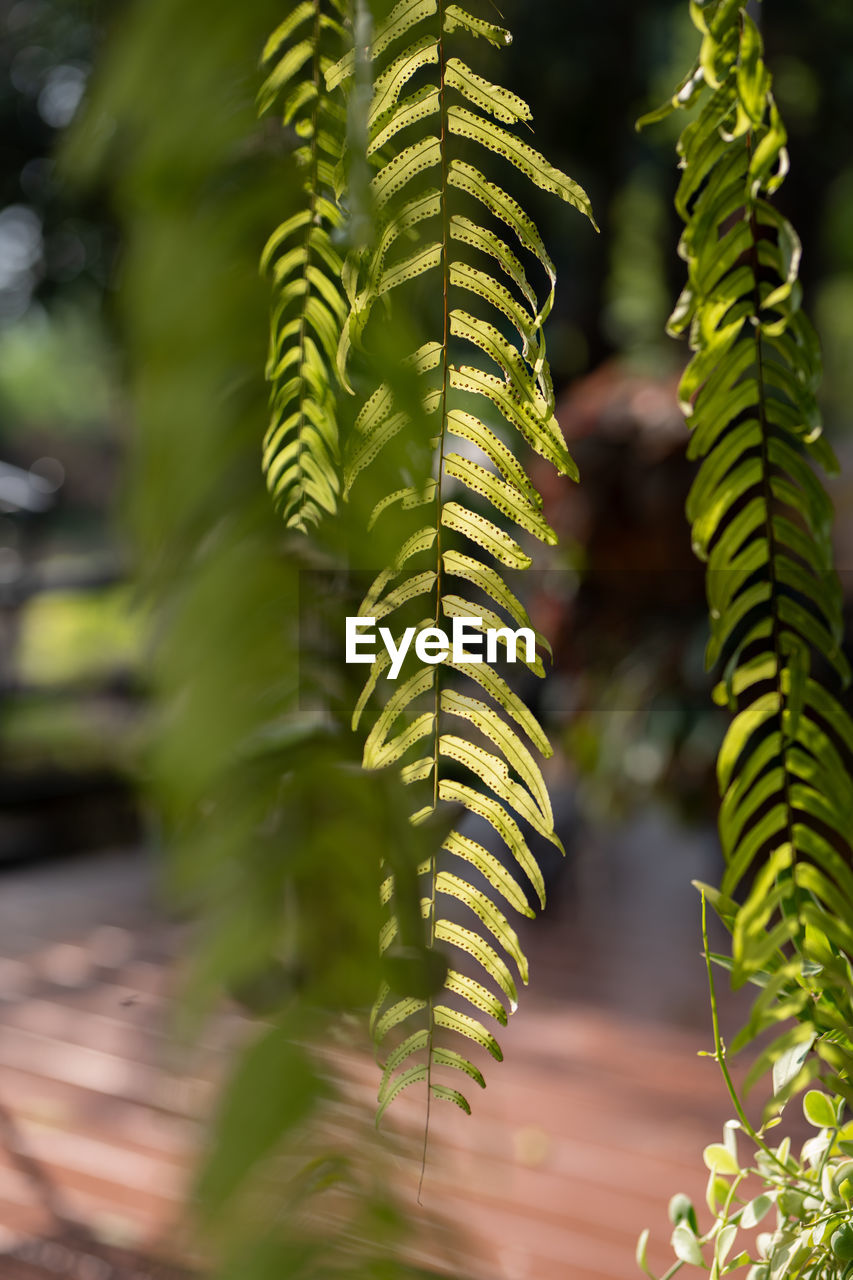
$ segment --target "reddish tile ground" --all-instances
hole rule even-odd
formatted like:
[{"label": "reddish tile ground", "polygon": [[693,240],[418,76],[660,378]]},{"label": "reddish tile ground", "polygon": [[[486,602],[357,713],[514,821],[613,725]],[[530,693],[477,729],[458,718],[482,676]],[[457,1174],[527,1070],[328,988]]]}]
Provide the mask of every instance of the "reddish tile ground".
[{"label": "reddish tile ground", "polygon": [[[695,1055],[706,1043],[700,963],[695,941],[683,966],[668,962],[686,991],[652,993],[655,1004],[683,1004],[695,1025],[675,1027],[644,1017],[640,993],[654,977],[659,936],[644,961],[631,935],[631,914],[607,881],[607,906],[595,931],[595,888],[585,887],[590,911],[576,929],[565,903],[530,936],[537,987],[502,1038],[506,1061],[493,1070],[469,1122],[452,1108],[436,1107],[424,1191],[425,1213],[444,1215],[455,1227],[457,1271],[482,1280],[627,1280],[636,1274],[632,1253],[642,1227],[653,1228],[651,1259],[662,1270],[669,1264],[666,1204],[673,1192],[686,1189],[701,1203],[705,1182],[700,1149],[718,1136],[730,1109],[713,1062]],[[190,1056],[179,1054],[168,1034],[166,997],[179,931],[165,924],[152,899],[150,872],[140,855],[114,856],[6,873],[0,907],[0,1103],[14,1119],[14,1140],[0,1148],[0,1248],[47,1235],[55,1229],[20,1158],[33,1155],[58,1189],[66,1213],[87,1223],[97,1237],[148,1254],[182,1252],[181,1208],[200,1131],[195,1117],[205,1112],[225,1044],[241,1031],[238,1018],[224,1018]],[[371,1062],[354,1068],[352,1094],[370,1108],[377,1083]],[[396,1124],[414,1134],[420,1123],[420,1098],[401,1099]],[[43,1272],[0,1258],[0,1280],[36,1280]],[[413,1206],[417,1170],[413,1160],[404,1169]],[[151,1274],[128,1263],[120,1279]],[[672,916],[680,938],[690,933],[683,919]],[[609,917],[622,932],[609,935],[602,918]]]}]

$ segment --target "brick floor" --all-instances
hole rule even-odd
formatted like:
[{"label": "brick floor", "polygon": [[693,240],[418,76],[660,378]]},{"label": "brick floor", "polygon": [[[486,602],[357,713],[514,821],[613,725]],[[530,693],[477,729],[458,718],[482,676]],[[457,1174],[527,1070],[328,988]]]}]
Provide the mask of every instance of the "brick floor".
[{"label": "brick floor", "polygon": [[[686,1190],[702,1203],[705,1179],[700,1149],[718,1136],[730,1109],[713,1062],[695,1053],[708,1042],[698,1010],[704,999],[695,938],[684,966],[688,990],[654,993],[656,1004],[687,1009],[686,1026],[665,1025],[639,998],[650,980],[630,935],[631,914],[605,875],[606,911],[588,884],[589,912],[575,930],[565,900],[578,883],[556,892],[557,911],[529,936],[536,986],[501,1038],[506,1061],[494,1069],[469,1121],[451,1107],[435,1106],[424,1194],[424,1215],[443,1215],[452,1226],[454,1268],[476,1280],[624,1280],[637,1274],[632,1255],[641,1228],[652,1227],[651,1260],[661,1271],[670,1263],[666,1202],[675,1191]],[[245,1029],[235,1016],[224,1017],[190,1053],[177,1051],[168,1031],[168,992],[181,930],[164,922],[153,897],[151,871],[140,854],[114,855],[5,873],[0,907],[0,1102],[13,1114],[22,1146],[54,1179],[69,1214],[85,1222],[98,1238],[149,1256],[183,1251],[182,1208],[204,1113],[224,1058],[223,1048]],[[55,1230],[14,1150],[0,1150],[0,1248],[29,1245]],[[348,1060],[349,1098],[369,1115],[377,1078],[372,1062]],[[403,1095],[392,1122],[399,1132],[418,1137],[422,1099]],[[41,1280],[50,1270],[0,1257],[0,1280]],[[412,1156],[399,1164],[413,1215],[418,1167]],[[596,934],[594,909],[622,929],[615,942],[603,924]],[[672,917],[680,936],[690,934],[677,912],[694,909],[688,897]],[[148,1274],[130,1262],[115,1280]],[[92,1264],[92,1280],[114,1279]],[[416,1251],[429,1263],[427,1242]],[[682,966],[669,964],[681,982]],[[622,956],[622,978],[613,957]]]}]

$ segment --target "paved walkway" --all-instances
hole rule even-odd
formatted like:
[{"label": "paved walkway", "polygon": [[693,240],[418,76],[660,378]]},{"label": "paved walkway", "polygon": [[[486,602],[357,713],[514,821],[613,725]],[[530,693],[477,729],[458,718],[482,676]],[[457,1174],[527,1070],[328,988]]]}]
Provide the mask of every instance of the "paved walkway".
[{"label": "paved walkway", "polygon": [[[455,1230],[454,1268],[480,1280],[631,1280],[636,1237],[647,1224],[654,1230],[651,1258],[662,1270],[669,1261],[666,1203],[675,1190],[688,1190],[701,1204],[705,1181],[700,1149],[718,1136],[729,1109],[715,1066],[695,1053],[707,1044],[701,971],[694,945],[684,966],[668,964],[694,993],[651,992],[654,1004],[683,1001],[696,1026],[668,1027],[627,1007],[655,970],[659,936],[643,961],[626,933],[630,913],[624,913],[622,935],[599,929],[597,957],[594,932],[595,884],[584,887],[591,910],[573,931],[566,901],[577,894],[577,879],[556,893],[557,910],[529,937],[536,987],[501,1038],[507,1061],[493,1069],[470,1122],[450,1107],[436,1106],[424,1196],[426,1215],[445,1215]],[[153,900],[150,868],[137,854],[106,855],[5,873],[0,903],[0,1103],[13,1118],[12,1151],[0,1149],[0,1241],[7,1245],[51,1233],[55,1227],[20,1157],[27,1152],[41,1162],[60,1191],[64,1210],[87,1223],[99,1238],[148,1254],[182,1249],[181,1208],[204,1115],[229,1041],[242,1030],[238,1017],[223,1017],[191,1055],[178,1054],[166,1031],[168,992],[180,930],[165,923]],[[377,1087],[372,1063],[359,1062],[352,1071],[354,1095],[369,1109]],[[421,1100],[411,1096],[398,1106],[397,1123],[414,1134],[419,1127]],[[618,926],[622,909],[610,886],[608,911]],[[408,1163],[412,1202],[417,1170]],[[677,933],[688,932],[682,920],[671,919]],[[615,954],[623,955],[620,981]]]}]

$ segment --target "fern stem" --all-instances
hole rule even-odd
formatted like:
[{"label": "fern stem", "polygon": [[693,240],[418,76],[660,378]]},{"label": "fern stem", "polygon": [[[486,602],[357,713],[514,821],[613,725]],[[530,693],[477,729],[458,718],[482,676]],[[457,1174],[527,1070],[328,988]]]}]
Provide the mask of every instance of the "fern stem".
[{"label": "fern stem", "polygon": [[[447,201],[448,184],[447,127],[447,94],[445,78],[444,19],[445,0],[438,0],[439,42],[439,78],[441,181],[442,308],[442,389],[439,409],[441,426],[436,484],[436,574],[435,625],[439,626],[442,594],[442,490],[446,433],[449,368],[448,359],[449,337],[449,221]],[[433,807],[437,808],[438,798],[440,687],[440,663],[435,668],[434,774],[433,779]],[[434,910],[431,914],[431,929],[434,923]]]},{"label": "fern stem", "polygon": [[[441,423],[436,484],[436,540],[435,627],[439,626],[442,595],[442,488],[446,431],[449,370],[448,361],[449,333],[449,220],[447,201],[448,184],[447,127],[447,94],[445,73],[444,22],[445,0],[438,0],[438,20],[439,92],[441,175],[440,194],[441,206],[442,284],[442,387],[439,410]],[[433,1046],[435,1026],[433,1014],[433,995],[427,1003],[428,1017],[426,1079],[427,1093],[422,1158],[417,1200],[420,1205],[426,1165],[432,1095]],[[441,692],[440,663],[434,669],[433,784],[433,810],[438,808],[439,787]],[[436,859],[434,854],[430,860],[430,892],[428,934],[428,945],[432,949],[435,939],[436,893]]]},{"label": "fern stem", "polygon": [[[762,486],[766,513],[765,526],[768,548],[768,564],[770,579],[772,620],[771,647],[776,659],[775,687],[779,702],[778,720],[782,761],[782,796],[785,809],[785,833],[791,849],[791,867],[782,874],[793,881],[795,918],[800,919],[800,893],[795,872],[796,846],[794,841],[787,748],[785,738],[783,709],[784,697],[782,682],[783,655],[780,644],[779,585],[776,566],[778,551],[773,522],[774,499],[770,478],[771,465],[768,446],[769,426],[766,409],[766,389],[760,323],[761,306],[759,276],[758,229],[754,200],[749,201],[749,222],[751,238],[750,254],[753,277],[753,314],[758,410],[759,415]],[[752,157],[753,135],[750,129],[745,138],[748,160]],[[740,15],[740,27],[742,32],[744,18]],[[783,914],[788,907],[783,903]]]},{"label": "fern stem", "polygon": [[682,1260],[678,1260],[674,1262],[659,1280],[671,1280],[685,1264]]},{"label": "fern stem", "polygon": [[[310,176],[308,182],[310,218],[306,225],[305,242],[306,259],[304,272],[306,280],[312,253],[311,239],[315,224],[318,180],[317,143],[320,103],[320,80],[321,0],[314,0],[315,7],[312,42],[312,81],[315,91],[311,112]],[[299,478],[299,505],[297,511],[297,527],[303,527],[302,513],[306,502],[306,493],[302,465],[302,458],[304,447],[305,417],[304,407],[306,391],[305,379],[300,379],[298,398],[298,442],[296,462],[296,473]],[[306,289],[302,300],[298,343],[299,347],[299,369],[305,368],[305,344],[309,293]]]}]

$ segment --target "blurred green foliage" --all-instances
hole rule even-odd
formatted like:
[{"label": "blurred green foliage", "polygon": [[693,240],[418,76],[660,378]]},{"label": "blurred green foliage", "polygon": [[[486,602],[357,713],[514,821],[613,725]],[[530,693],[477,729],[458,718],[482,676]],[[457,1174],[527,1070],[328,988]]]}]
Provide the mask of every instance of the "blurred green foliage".
[{"label": "blurred green foliage", "polygon": [[[314,610],[314,571],[334,566],[334,554],[287,532],[273,511],[260,474],[259,455],[267,413],[264,368],[269,299],[257,267],[265,237],[291,206],[297,188],[293,164],[279,133],[256,122],[257,56],[278,9],[268,0],[235,6],[222,0],[148,0],[128,13],[102,63],[89,108],[63,154],[66,173],[106,185],[125,231],[119,315],[129,363],[134,415],[127,507],[141,589],[151,608],[149,675],[154,703],[142,781],[161,819],[173,902],[194,914],[199,925],[184,1011],[187,1034],[227,990],[248,1010],[271,1022],[239,1059],[212,1129],[211,1150],[197,1187],[207,1249],[218,1256],[227,1276],[398,1275],[406,1270],[391,1251],[403,1232],[373,1146],[359,1130],[372,1119],[358,1112],[341,1147],[321,1134],[336,1105],[316,1048],[355,1040],[379,979],[377,872],[383,856],[404,880],[433,845],[435,833],[412,831],[397,778],[362,776],[340,708],[351,703],[345,670],[323,660],[314,671],[299,642]],[[339,1229],[319,1228],[303,1212],[305,1198],[336,1196],[343,1191]],[[415,972],[420,921],[413,899],[409,938]]]},{"label": "blurred green foliage", "polygon": [[15,326],[0,331],[0,401],[7,435],[22,437],[33,430],[90,432],[94,429],[103,433],[111,430],[116,411],[116,375],[100,321],[90,306],[66,304],[58,304],[50,315],[36,308]]},{"label": "blurred green foliage", "polygon": [[33,596],[22,609],[19,621],[17,678],[28,686],[84,685],[103,678],[105,672],[119,675],[140,668],[143,656],[141,650],[142,620],[135,609],[130,587],[123,585],[99,591],[54,591]]},{"label": "blurred green foliage", "polygon": [[[506,60],[511,81],[531,99],[539,145],[558,164],[571,170],[590,192],[604,232],[590,252],[573,246],[561,230],[561,216],[544,197],[533,210],[556,254],[561,280],[550,346],[558,380],[589,367],[622,345],[623,335],[608,310],[614,257],[630,220],[619,192],[639,182],[661,202],[665,219],[658,242],[667,297],[678,291],[677,226],[670,208],[675,179],[670,159],[675,135],[667,126],[639,137],[632,132],[633,119],[663,97],[689,59],[692,46],[687,8],[677,0],[651,0],[640,9],[628,0],[602,5],[586,0],[570,8],[553,0],[526,7],[515,1],[504,12],[515,38]],[[96,65],[105,30],[121,21],[122,9],[91,0],[19,0],[11,5],[0,41],[0,130],[4,139],[0,169],[0,212],[11,206],[32,212],[38,224],[38,247],[26,293],[42,302],[79,296],[82,285],[103,290],[114,262],[116,235],[108,203],[98,195],[75,201],[58,176],[52,154],[54,143]],[[784,209],[810,246],[803,268],[808,292],[846,266],[838,255],[837,228],[851,225],[849,195],[838,182],[838,157],[845,155],[853,116],[853,15],[844,0],[774,0],[763,5],[763,27],[781,109],[788,123],[793,164],[803,181],[784,195]],[[181,146],[192,134],[191,151],[200,163],[207,136],[202,120],[194,131],[173,118],[173,153],[191,163]],[[168,22],[164,22],[159,56],[169,60]],[[185,68],[165,76],[164,84],[195,76]],[[219,37],[208,30],[205,44]],[[618,27],[620,41],[609,38]]]}]

